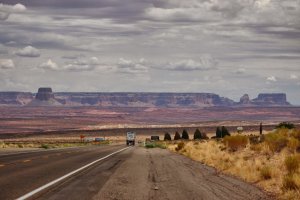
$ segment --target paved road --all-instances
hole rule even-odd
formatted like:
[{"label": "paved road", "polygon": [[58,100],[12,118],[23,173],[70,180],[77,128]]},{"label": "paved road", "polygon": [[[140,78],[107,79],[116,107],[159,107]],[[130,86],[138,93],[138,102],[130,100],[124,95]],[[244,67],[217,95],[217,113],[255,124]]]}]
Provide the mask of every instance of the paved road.
[{"label": "paved road", "polygon": [[[68,173],[109,154],[125,147],[125,145],[115,145],[113,146],[96,146],[90,147],[70,148],[54,150],[12,154],[8,155],[0,155],[0,200],[10,199],[14,199],[19,197]],[[79,199],[88,199],[93,193],[90,184],[97,187],[95,192],[97,192],[109,177],[110,174],[114,172],[114,169],[128,157],[131,151],[129,150],[125,153],[121,154],[117,154],[109,158],[109,162],[101,161],[88,169],[66,180],[73,183],[72,184],[78,183],[78,180],[86,182],[74,191],[72,188],[70,192],[76,195],[84,195],[84,198]],[[83,176],[82,175],[95,167],[97,169],[87,175]],[[63,187],[60,182],[60,186],[51,187],[50,191]],[[77,180],[76,176],[80,175],[82,177]],[[42,193],[41,199],[47,194]],[[65,185],[66,181],[63,182]]]},{"label": "paved road", "polygon": [[[257,188],[240,180],[229,177],[218,173],[213,168],[205,166],[186,157],[161,149],[147,149],[140,147],[133,147],[118,153],[95,164],[44,190],[30,199],[65,200],[69,199],[76,200],[143,200],[156,199],[167,200],[186,199],[239,200],[271,199],[266,194]],[[0,200],[17,198],[45,184],[85,165],[93,161],[124,148],[124,145],[116,146],[89,147],[36,152],[0,156]]]}]

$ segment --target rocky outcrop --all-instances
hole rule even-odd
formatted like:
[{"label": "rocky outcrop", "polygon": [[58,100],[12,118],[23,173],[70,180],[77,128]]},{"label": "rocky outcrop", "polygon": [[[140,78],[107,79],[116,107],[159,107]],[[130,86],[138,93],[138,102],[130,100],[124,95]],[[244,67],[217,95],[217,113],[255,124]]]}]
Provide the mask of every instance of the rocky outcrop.
[{"label": "rocky outcrop", "polygon": [[0,92],[0,105],[16,105],[39,106],[91,106],[114,107],[201,107],[224,106],[222,107],[231,106],[286,106],[291,105],[287,102],[285,93],[259,94],[257,98],[250,100],[248,93],[241,97],[239,102],[234,102],[233,100],[211,93],[133,93],[135,92],[127,93],[93,93],[77,92],[73,93],[69,92],[65,93],[53,93],[51,88],[39,88],[39,89],[34,98],[32,93],[14,92]]},{"label": "rocky outcrop", "polygon": [[243,104],[250,104],[251,102],[248,94],[244,94],[240,99],[240,102],[238,103]]},{"label": "rocky outcrop", "polygon": [[194,107],[221,106],[229,106],[234,105],[234,101],[230,100],[231,99],[221,97],[218,95],[210,93],[56,93],[55,98],[60,102],[66,105],[74,105],[72,106],[81,105],[104,106],[115,106],[138,107],[178,107],[187,106]]},{"label": "rocky outcrop", "polygon": [[0,92],[0,105],[25,105],[32,101],[33,99],[33,94],[29,92]]},{"label": "rocky outcrop", "polygon": [[259,94],[257,98],[250,100],[250,99],[248,94],[243,95],[240,99],[240,101],[238,104],[238,105],[243,106],[266,106],[264,107],[273,106],[287,106],[291,104],[288,102],[287,101],[286,94],[282,93],[261,93],[263,94]]},{"label": "rocky outcrop", "polygon": [[289,101],[288,103],[287,101],[286,94],[284,93],[262,93],[258,95],[258,97],[252,100],[252,103],[256,105],[270,105],[268,106],[276,105],[280,105],[284,106],[286,105],[290,105]]},{"label": "rocky outcrop", "polygon": [[38,100],[43,101],[49,101],[50,99],[54,99],[54,95],[51,88],[39,88],[35,98]]},{"label": "rocky outcrop", "polygon": [[26,105],[31,106],[56,106],[63,105],[57,101],[54,97],[54,95],[51,88],[39,88],[34,100],[33,100],[28,104]]}]

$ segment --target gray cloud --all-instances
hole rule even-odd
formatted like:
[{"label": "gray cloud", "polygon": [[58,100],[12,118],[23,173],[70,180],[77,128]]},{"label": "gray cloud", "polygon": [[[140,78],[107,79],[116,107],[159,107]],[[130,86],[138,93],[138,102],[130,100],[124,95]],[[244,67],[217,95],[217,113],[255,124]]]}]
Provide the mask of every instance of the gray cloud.
[{"label": "gray cloud", "polygon": [[169,63],[165,65],[160,65],[158,68],[166,70],[183,71],[185,71],[208,70],[216,68],[216,67],[218,63],[213,57],[209,56],[203,56],[197,61],[190,59],[176,61],[170,62]]},{"label": "gray cloud", "polygon": [[37,49],[31,46],[28,46],[15,52],[16,55],[24,57],[39,57],[40,55],[40,51]]},{"label": "gray cloud", "polygon": [[129,59],[120,58],[119,61],[116,66],[116,71],[122,73],[137,74],[144,73],[148,72],[148,68],[150,68],[146,65],[146,61],[142,58],[140,60],[136,61],[128,60]]},{"label": "gray cloud", "polygon": [[10,14],[15,13],[20,13],[25,11],[26,9],[26,8],[23,4],[17,3],[14,5],[8,5],[0,3],[0,20],[7,20],[10,15]]},{"label": "gray cloud", "polygon": [[0,69],[11,69],[15,68],[15,64],[14,64],[13,60],[9,59],[0,59]]},{"label": "gray cloud", "polygon": [[[147,0],[143,1],[133,0],[43,0],[3,0],[4,5],[12,9],[13,5],[20,3],[26,6],[26,12],[5,12],[0,9],[0,57],[4,59],[10,59],[18,66],[11,70],[5,70],[5,76],[18,83],[3,82],[0,89],[21,88],[25,85],[35,91],[37,85],[57,85],[60,90],[75,91],[81,89],[107,91],[164,91],[199,92],[203,91],[214,92],[238,99],[242,93],[256,94],[263,91],[287,92],[293,102],[300,102],[300,97],[294,94],[299,93],[299,80],[288,76],[293,74],[299,77],[300,47],[299,37],[300,17],[300,0],[184,0]],[[27,46],[31,46],[42,50],[42,55],[33,59],[25,59],[14,54],[17,49],[21,49]],[[90,61],[92,57],[102,58],[97,64]],[[200,55],[211,55],[212,61],[206,60]],[[139,84],[127,77],[133,76],[139,79]],[[276,82],[266,79],[271,76],[275,76]],[[33,80],[25,80],[24,76],[32,76]],[[78,80],[86,85],[73,84]],[[43,78],[47,72],[47,79]],[[88,79],[82,73],[88,75]]]},{"label": "gray cloud", "polygon": [[53,62],[50,58],[48,61],[43,63],[38,66],[41,68],[51,70],[60,70],[60,67],[56,64],[58,63]]}]

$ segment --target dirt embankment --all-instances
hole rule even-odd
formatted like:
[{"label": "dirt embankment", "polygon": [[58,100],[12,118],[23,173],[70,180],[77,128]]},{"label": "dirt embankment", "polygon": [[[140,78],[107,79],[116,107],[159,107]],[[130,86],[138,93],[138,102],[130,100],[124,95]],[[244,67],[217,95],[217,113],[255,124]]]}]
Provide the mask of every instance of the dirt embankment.
[{"label": "dirt embankment", "polygon": [[270,199],[266,194],[257,188],[240,180],[235,179],[227,176],[218,174],[215,169],[208,167],[183,156],[161,149],[145,149],[140,147],[136,147],[131,157],[124,162],[110,178],[103,187],[93,199],[120,200],[125,200],[168,199],[226,199],[230,200],[237,199],[249,200],[260,199]]}]

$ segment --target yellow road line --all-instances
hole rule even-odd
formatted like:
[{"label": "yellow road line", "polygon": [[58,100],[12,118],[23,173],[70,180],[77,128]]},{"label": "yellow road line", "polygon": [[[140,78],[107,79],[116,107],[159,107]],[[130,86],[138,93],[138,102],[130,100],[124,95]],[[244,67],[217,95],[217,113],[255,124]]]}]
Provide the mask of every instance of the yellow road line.
[{"label": "yellow road line", "polygon": [[32,160],[23,160],[23,163],[30,162]]},{"label": "yellow road line", "polygon": [[4,167],[5,165],[4,164],[0,164],[0,167]]}]

